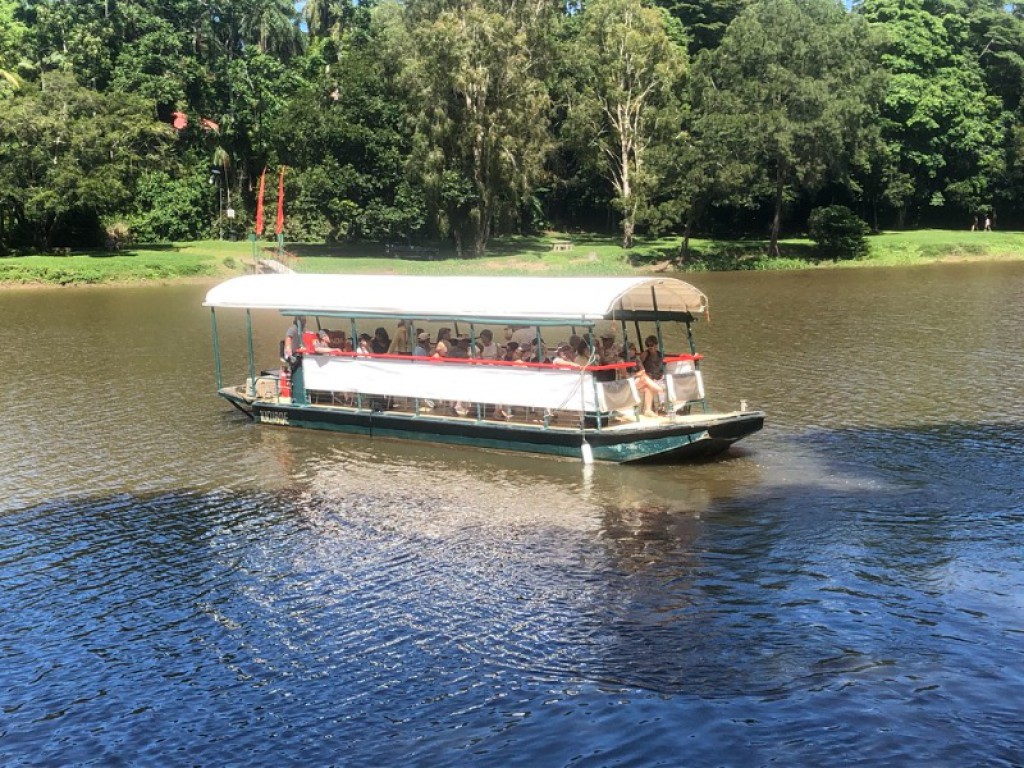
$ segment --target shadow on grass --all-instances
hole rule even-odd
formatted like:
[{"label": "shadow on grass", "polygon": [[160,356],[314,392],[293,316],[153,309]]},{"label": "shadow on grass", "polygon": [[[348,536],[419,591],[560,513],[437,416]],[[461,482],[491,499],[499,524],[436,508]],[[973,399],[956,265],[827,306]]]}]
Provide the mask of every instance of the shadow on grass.
[{"label": "shadow on grass", "polygon": [[157,243],[153,244],[136,244],[132,247],[115,249],[106,248],[81,249],[69,254],[60,253],[55,255],[74,255],[100,259],[118,257],[138,257],[143,252],[175,253],[181,250],[178,246],[166,243]]},{"label": "shadow on grass", "polygon": [[[740,271],[761,269],[775,260],[767,255],[768,241],[762,238],[744,238],[746,239],[693,240],[684,254],[679,244],[667,245],[660,243],[647,246],[640,244],[629,252],[630,265],[638,268],[653,267],[683,271]],[[813,244],[784,242],[779,244],[780,253],[778,259],[812,264],[821,261]]]},{"label": "shadow on grass", "polygon": [[[402,242],[374,242],[365,241],[356,243],[313,244],[297,243],[287,244],[286,249],[297,257],[348,258],[387,258],[401,261],[448,260],[460,258],[454,245],[449,242],[430,241]],[[543,253],[552,250],[552,240],[539,237],[507,237],[492,240],[482,258],[488,257]],[[473,260],[473,256],[464,253],[460,259]],[[423,255],[415,254],[418,248]]]}]

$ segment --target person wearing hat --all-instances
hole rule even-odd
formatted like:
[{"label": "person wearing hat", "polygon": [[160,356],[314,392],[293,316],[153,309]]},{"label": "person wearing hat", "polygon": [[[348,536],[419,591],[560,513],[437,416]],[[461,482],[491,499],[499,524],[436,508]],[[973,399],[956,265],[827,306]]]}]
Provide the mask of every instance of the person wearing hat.
[{"label": "person wearing hat", "polygon": [[425,357],[429,356],[430,342],[430,334],[424,330],[418,333],[416,340],[416,345],[413,351],[413,356],[420,357]]}]

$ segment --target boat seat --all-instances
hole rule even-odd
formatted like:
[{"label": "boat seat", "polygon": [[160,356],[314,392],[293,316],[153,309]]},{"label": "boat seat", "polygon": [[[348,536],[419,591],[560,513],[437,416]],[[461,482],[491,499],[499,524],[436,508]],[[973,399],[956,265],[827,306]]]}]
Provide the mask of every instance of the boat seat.
[{"label": "boat seat", "polygon": [[634,380],[631,378],[599,383],[600,406],[603,412],[617,411],[631,414],[635,413],[636,407],[640,405],[641,399]]},{"label": "boat seat", "polygon": [[689,361],[676,361],[666,366],[666,394],[670,402],[678,406],[691,402],[704,400],[705,394],[701,372]]}]

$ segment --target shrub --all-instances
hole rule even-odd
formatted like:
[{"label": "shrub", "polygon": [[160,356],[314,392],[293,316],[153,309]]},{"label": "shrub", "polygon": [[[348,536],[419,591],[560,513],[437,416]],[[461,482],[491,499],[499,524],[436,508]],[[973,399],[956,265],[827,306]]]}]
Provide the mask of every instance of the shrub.
[{"label": "shrub", "polygon": [[818,246],[819,253],[823,258],[842,259],[851,259],[865,256],[868,252],[867,235],[869,231],[868,225],[847,207],[840,205],[833,205],[812,210],[808,219],[809,236]]}]

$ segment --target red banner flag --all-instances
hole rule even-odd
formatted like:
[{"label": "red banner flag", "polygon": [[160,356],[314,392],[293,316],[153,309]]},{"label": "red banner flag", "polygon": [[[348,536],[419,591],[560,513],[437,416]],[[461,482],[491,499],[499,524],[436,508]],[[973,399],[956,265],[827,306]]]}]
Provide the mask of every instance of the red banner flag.
[{"label": "red banner flag", "polygon": [[255,232],[257,236],[262,236],[264,228],[264,200],[265,184],[266,166],[261,175],[259,185],[256,211]]},{"label": "red banner flag", "polygon": [[275,230],[277,235],[282,235],[284,227],[284,182],[285,166],[281,166],[279,177],[279,184],[277,204],[277,214]]}]

